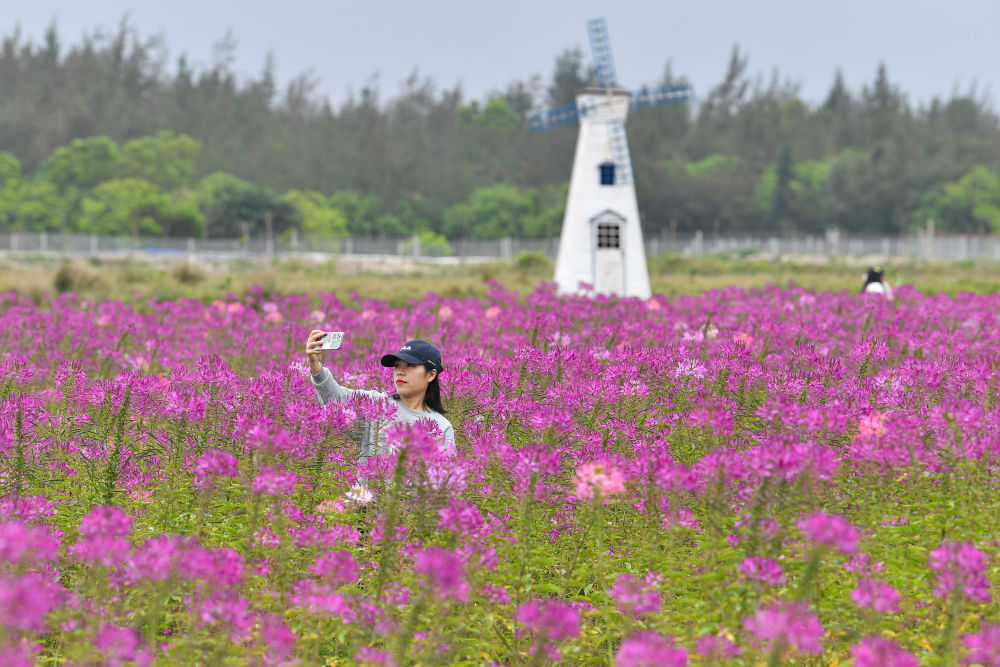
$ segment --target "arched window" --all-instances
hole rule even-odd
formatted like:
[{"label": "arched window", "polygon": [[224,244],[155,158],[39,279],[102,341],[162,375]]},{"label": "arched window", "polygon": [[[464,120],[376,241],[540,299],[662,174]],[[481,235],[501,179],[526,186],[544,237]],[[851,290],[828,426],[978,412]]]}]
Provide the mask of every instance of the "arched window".
[{"label": "arched window", "polygon": [[611,162],[606,162],[599,165],[600,183],[603,186],[610,186],[615,184],[615,165]]}]

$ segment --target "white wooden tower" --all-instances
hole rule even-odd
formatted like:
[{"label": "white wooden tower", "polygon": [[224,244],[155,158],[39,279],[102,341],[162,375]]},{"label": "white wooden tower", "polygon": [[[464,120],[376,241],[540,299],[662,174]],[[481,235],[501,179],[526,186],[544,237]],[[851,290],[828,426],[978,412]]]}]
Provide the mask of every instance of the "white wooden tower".
[{"label": "white wooden tower", "polygon": [[580,126],[556,262],[555,279],[560,293],[578,293],[581,283],[592,285],[594,293],[630,297],[648,298],[651,294],[640,219],[624,122],[630,109],[687,101],[692,98],[692,89],[687,83],[631,92],[617,85],[605,20],[595,19],[587,23],[594,61],[595,83],[577,93],[576,103],[532,114],[529,119],[532,129],[538,131],[578,122]]}]

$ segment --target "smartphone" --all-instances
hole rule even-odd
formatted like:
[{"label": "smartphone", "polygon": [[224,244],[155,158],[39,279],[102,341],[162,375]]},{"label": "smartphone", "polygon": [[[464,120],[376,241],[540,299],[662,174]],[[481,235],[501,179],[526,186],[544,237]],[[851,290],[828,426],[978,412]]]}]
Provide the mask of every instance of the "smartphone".
[{"label": "smartphone", "polygon": [[344,338],[344,332],[327,332],[320,340],[322,341],[321,350],[335,350],[340,349]]}]

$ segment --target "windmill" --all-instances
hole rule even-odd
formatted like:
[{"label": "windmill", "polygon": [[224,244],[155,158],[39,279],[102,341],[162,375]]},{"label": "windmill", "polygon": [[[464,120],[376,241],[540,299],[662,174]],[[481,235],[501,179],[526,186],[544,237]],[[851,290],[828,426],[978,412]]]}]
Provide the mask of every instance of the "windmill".
[{"label": "windmill", "polygon": [[684,84],[632,91],[618,86],[605,19],[592,19],[587,23],[596,80],[578,93],[574,103],[530,114],[528,118],[532,131],[542,131],[575,123],[580,124],[556,263],[555,278],[560,293],[574,293],[581,282],[592,285],[595,293],[649,298],[650,287],[629,151],[625,130],[625,120],[629,110],[688,101],[694,96],[691,86]]}]

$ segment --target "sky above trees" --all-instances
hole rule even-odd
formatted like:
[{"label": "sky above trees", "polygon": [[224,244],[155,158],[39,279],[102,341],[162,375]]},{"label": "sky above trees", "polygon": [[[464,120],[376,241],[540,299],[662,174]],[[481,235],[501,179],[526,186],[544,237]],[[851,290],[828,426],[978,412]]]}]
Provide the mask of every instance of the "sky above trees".
[{"label": "sky above trees", "polygon": [[801,84],[801,97],[810,104],[822,103],[839,67],[851,89],[871,80],[880,61],[915,106],[975,86],[996,107],[1000,45],[994,34],[1000,22],[1000,4],[994,0],[842,0],[835,3],[794,0],[704,0],[694,3],[623,0],[618,2],[510,0],[500,3],[436,0],[429,3],[402,2],[354,3],[325,0],[298,0],[284,3],[244,0],[235,12],[232,4],[191,0],[157,3],[132,0],[92,0],[84,4],[67,0],[36,0],[20,3],[4,0],[0,30],[7,35],[20,25],[25,36],[38,42],[54,19],[63,42],[78,43],[81,36],[101,28],[114,32],[125,15],[141,35],[162,35],[171,61],[186,52],[195,66],[211,67],[215,45],[229,33],[235,42],[233,70],[248,77],[257,76],[271,52],[280,86],[306,70],[314,76],[319,91],[337,105],[375,79],[383,93],[391,97],[414,69],[446,88],[461,83],[467,97],[482,98],[516,80],[550,76],[555,55],[570,47],[587,48],[585,20],[603,15],[608,21],[619,78],[628,86],[659,82],[669,61],[675,74],[686,76],[702,94],[722,78],[734,43],[750,58],[750,70],[767,79],[776,70],[781,77]]}]

